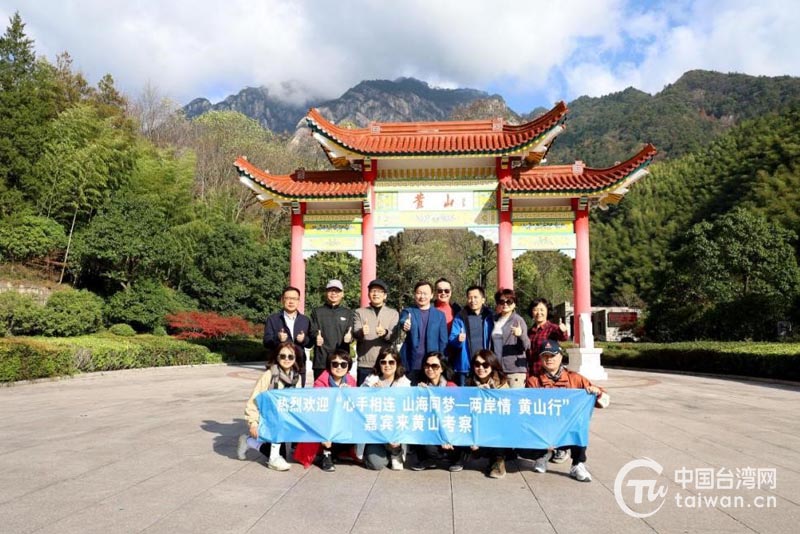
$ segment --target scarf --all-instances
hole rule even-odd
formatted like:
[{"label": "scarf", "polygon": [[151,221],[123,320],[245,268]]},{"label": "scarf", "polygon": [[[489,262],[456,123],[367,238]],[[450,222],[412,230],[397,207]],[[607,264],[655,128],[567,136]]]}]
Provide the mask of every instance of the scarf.
[{"label": "scarf", "polygon": [[292,388],[296,387],[300,380],[300,375],[292,369],[287,373],[279,365],[275,364],[270,367],[272,375],[270,386],[270,389],[275,389]]},{"label": "scarf", "polygon": [[552,374],[548,372],[546,372],[546,376],[552,380],[554,382],[558,382],[561,377],[564,367],[562,364],[557,371],[556,373]]}]

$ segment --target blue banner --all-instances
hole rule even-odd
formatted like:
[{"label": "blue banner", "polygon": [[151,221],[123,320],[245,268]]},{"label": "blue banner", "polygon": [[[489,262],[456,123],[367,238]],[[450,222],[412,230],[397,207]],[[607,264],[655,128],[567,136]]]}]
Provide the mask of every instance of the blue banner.
[{"label": "blue banner", "polygon": [[259,435],[262,440],[272,442],[384,443],[474,445],[487,447],[544,448],[568,445],[587,446],[589,424],[596,397],[581,389],[510,389],[494,390],[471,387],[457,388],[314,388],[263,391],[255,400],[261,415]]}]

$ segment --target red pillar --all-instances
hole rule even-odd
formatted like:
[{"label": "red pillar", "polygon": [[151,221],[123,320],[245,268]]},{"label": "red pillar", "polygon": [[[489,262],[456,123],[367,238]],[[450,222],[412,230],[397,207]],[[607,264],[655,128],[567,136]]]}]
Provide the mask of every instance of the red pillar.
[{"label": "red pillar", "polygon": [[590,255],[589,238],[589,219],[588,206],[584,209],[579,209],[579,199],[573,199],[573,208],[575,212],[574,228],[576,236],[576,253],[574,263],[573,277],[574,321],[573,340],[576,344],[580,344],[580,314],[588,313],[591,317]]},{"label": "red pillar", "polygon": [[361,278],[361,307],[369,305],[368,289],[368,285],[373,279],[377,278],[377,252],[375,243],[374,228],[375,191],[374,190],[375,181],[377,176],[377,161],[372,160],[369,165],[365,162],[363,170],[363,175],[364,181],[368,183],[368,195],[369,205],[368,209],[362,205],[362,255]]},{"label": "red pillar", "polygon": [[503,212],[502,182],[509,180],[511,177],[511,164],[507,159],[504,163],[501,157],[496,158],[496,172],[498,180],[497,199],[497,205],[499,216],[498,249],[497,254],[498,289],[513,289],[514,285],[513,274],[512,239],[512,209],[511,200],[507,198],[507,209]]},{"label": "red pillar", "polygon": [[289,285],[300,289],[300,300],[299,311],[304,312],[305,296],[305,261],[303,257],[304,217],[306,207],[306,203],[300,203],[298,213],[292,212],[291,219],[291,239],[290,270]]}]

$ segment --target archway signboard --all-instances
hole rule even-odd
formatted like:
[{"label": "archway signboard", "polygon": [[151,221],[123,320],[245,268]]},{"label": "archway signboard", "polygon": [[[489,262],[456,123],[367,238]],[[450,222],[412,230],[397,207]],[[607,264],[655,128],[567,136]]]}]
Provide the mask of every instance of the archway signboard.
[{"label": "archway signboard", "polygon": [[529,250],[557,250],[574,259],[573,283],[575,314],[573,333],[577,348],[570,350],[570,365],[589,378],[600,379],[606,376],[600,364],[600,350],[594,348],[591,325],[588,210],[619,202],[630,186],[643,177],[656,149],[649,144],[629,160],[605,169],[587,168],[580,160],[570,165],[540,165],[556,136],[564,130],[567,108],[562,101],[547,113],[523,125],[508,125],[501,119],[468,121],[396,123],[370,123],[366,128],[347,129],[336,126],[312,108],[306,117],[308,127],[336,169],[328,171],[307,171],[300,169],[289,175],[276,175],[252,165],[244,156],[235,160],[241,183],[253,191],[266,209],[289,205],[292,212],[292,233],[290,283],[305,292],[305,260],[320,251],[345,251],[361,259],[361,305],[367,305],[367,284],[376,277],[376,245],[409,228],[464,228],[498,245],[498,287],[513,288],[513,258]]}]

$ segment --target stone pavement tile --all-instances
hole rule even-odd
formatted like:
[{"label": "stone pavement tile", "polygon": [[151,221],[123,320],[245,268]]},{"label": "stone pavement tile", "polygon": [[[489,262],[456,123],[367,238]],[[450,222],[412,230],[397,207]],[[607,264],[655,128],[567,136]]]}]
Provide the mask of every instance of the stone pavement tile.
[{"label": "stone pavement tile", "polygon": [[33,532],[51,523],[94,504],[91,497],[78,493],[66,493],[56,485],[52,485],[13,501],[0,504],[0,523],[3,534],[12,534]]},{"label": "stone pavement tile", "polygon": [[140,531],[229,476],[242,466],[220,457],[206,458],[196,457],[177,465],[90,506],[42,528],[40,532],[67,533],[81,533],[117,531],[126,532]]},{"label": "stone pavement tile", "polygon": [[[269,508],[252,527],[253,532],[279,532],[283,534],[298,533],[307,534],[321,532],[329,533],[350,532],[357,520],[374,485],[379,473],[367,470],[360,466],[342,463],[336,465],[336,472],[327,473],[314,466],[303,472],[300,480],[287,491],[275,505]],[[303,471],[301,466],[293,465],[292,470]]]},{"label": "stone pavement tile", "polygon": [[288,472],[279,472],[267,469],[262,461],[248,462],[244,467],[161,518],[143,531],[147,533],[246,532],[285,497],[308,473],[295,463]]},{"label": "stone pavement tile", "polygon": [[486,458],[467,462],[464,472],[451,474],[454,525],[456,533],[479,533],[494,531],[507,533],[524,532],[553,532],[552,526],[524,477],[519,471],[513,461],[507,461],[507,475],[502,479],[492,479],[483,474],[489,462]]},{"label": "stone pavement tile", "polygon": [[453,523],[450,472],[440,469],[415,472],[408,469],[401,471],[393,471],[385,469],[377,473],[374,485],[365,501],[352,530],[353,534],[378,534],[387,532],[387,520],[391,519],[391,532],[415,534],[422,532],[453,532]]},{"label": "stone pavement tile", "polygon": [[11,453],[0,455],[0,502],[5,503],[30,493],[79,476],[89,471],[95,470],[118,460],[118,454],[111,450],[96,450],[91,454],[86,454],[85,451],[64,450],[51,440],[43,439],[43,442],[51,442],[49,447],[33,447],[28,450],[19,449]]}]

